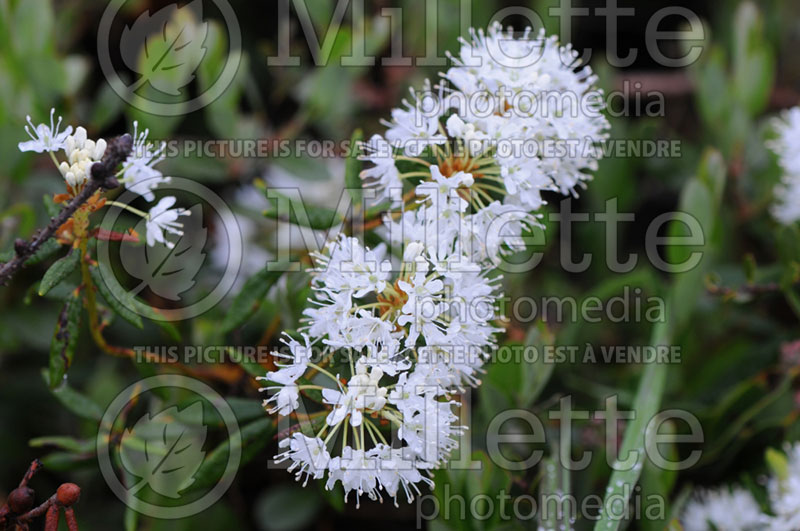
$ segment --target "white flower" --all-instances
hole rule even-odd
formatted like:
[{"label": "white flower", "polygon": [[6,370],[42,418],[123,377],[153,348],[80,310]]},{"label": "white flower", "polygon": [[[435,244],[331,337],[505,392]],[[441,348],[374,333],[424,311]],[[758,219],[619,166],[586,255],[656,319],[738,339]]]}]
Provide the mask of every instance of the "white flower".
[{"label": "white flower", "polygon": [[123,165],[123,176],[122,181],[127,189],[144,197],[147,201],[152,202],[155,197],[152,191],[159,185],[170,181],[170,177],[164,177],[162,173],[153,166],[165,159],[164,152],[167,146],[164,141],[158,148],[147,142],[148,128],[141,132],[138,131],[138,122],[134,120],[134,131],[133,135],[134,143],[132,151]]},{"label": "white flower", "polygon": [[54,116],[55,110],[53,107],[50,114],[50,125],[42,124],[35,126],[32,122],[30,116],[25,117],[28,123],[25,127],[26,133],[30,136],[32,140],[18,143],[19,150],[23,152],[32,151],[39,153],[45,152],[54,152],[64,148],[66,139],[72,132],[72,126],[67,126],[63,131],[59,132],[60,126],[63,118],[59,116],[58,121],[54,124]]},{"label": "white flower", "polygon": [[[570,45],[562,47],[555,36],[546,37],[543,31],[534,37],[529,28],[518,38],[511,30],[504,32],[500,23],[494,23],[485,34],[482,30],[472,33],[472,42],[464,41],[459,56],[452,59],[455,64],[445,75],[465,97],[465,101],[480,97],[496,110],[494,114],[475,116],[470,112],[471,105],[463,106],[456,111],[465,125],[458,127],[454,121],[453,136],[467,134],[467,123],[488,138],[509,142],[540,143],[545,140],[568,141],[578,147],[573,152],[551,157],[538,156],[526,157],[530,162],[530,169],[524,172],[536,175],[525,189],[551,185],[539,182],[539,174],[543,173],[561,193],[574,193],[576,187],[589,178],[583,171],[595,169],[597,152],[588,148],[605,139],[608,122],[599,112],[586,112],[580,102],[589,95],[602,95],[594,86],[597,79],[588,66],[581,66],[578,54]],[[501,88],[508,96],[499,98]],[[526,95],[515,100],[513,95]]]},{"label": "white flower", "polygon": [[148,246],[152,246],[157,242],[165,245],[169,248],[173,248],[176,244],[166,239],[165,233],[180,236],[184,235],[182,229],[183,225],[176,220],[181,216],[189,216],[191,212],[183,208],[170,208],[175,204],[176,198],[172,196],[168,196],[161,199],[155,206],[150,209],[146,222],[146,237]]},{"label": "white flower", "polygon": [[780,184],[774,189],[774,196],[776,200],[772,207],[772,215],[782,224],[789,225],[800,219],[800,107],[795,107],[785,112],[781,119],[775,120],[775,129],[779,137],[766,145],[778,155],[779,163],[784,173]]},{"label": "white flower", "polygon": [[330,491],[338,480],[340,481],[345,492],[345,501],[351,491],[355,491],[357,501],[356,508],[360,507],[360,496],[365,494],[374,501],[378,498],[378,488],[377,477],[379,464],[375,458],[370,456],[362,449],[354,449],[347,445],[342,452],[342,456],[333,458],[329,465],[329,477],[326,487]]},{"label": "white flower", "polygon": [[289,472],[297,470],[295,477],[299,481],[305,475],[304,486],[310,477],[319,479],[323,477],[330,461],[330,456],[323,441],[318,438],[311,438],[300,433],[296,433],[280,441],[279,448],[289,448],[276,456],[276,463],[291,459],[292,463],[288,468]]},{"label": "white flower", "polygon": [[[260,392],[278,390],[273,396],[263,402],[264,408],[269,408],[267,412],[287,415],[298,408],[300,391],[296,381],[306,372],[308,364],[312,356],[312,347],[308,336],[303,335],[304,344],[288,337],[282,340],[289,350],[289,354],[274,351],[273,356],[289,361],[279,365],[279,371],[269,372],[264,377],[260,377],[256,379],[272,382],[278,385],[267,386],[259,389]],[[276,404],[272,408],[269,404]]]},{"label": "white flower", "polygon": [[764,525],[765,519],[757,502],[750,492],[738,487],[731,490],[725,488],[717,490],[702,491],[688,503],[681,518],[685,531],[712,531],[716,530],[735,531],[752,531],[768,528]]},{"label": "white flower", "polygon": [[362,159],[374,164],[374,166],[366,169],[361,172],[361,178],[372,181],[371,185],[377,187],[388,198],[392,189],[402,189],[402,184],[393,154],[392,145],[381,136],[376,134],[372,136],[368,142],[363,144],[365,154]]},{"label": "white flower", "polygon": [[410,451],[427,463],[438,464],[449,456],[450,452],[457,447],[458,437],[465,429],[461,426],[457,425],[458,417],[452,413],[451,408],[454,402],[442,402],[431,399],[426,399],[422,409],[404,417],[403,425],[398,434],[409,446]]},{"label": "white flower", "polygon": [[421,495],[420,491],[416,484],[420,482],[426,483],[429,487],[433,487],[433,481],[422,474],[419,469],[425,471],[426,467],[421,467],[413,458],[408,456],[408,452],[400,448],[393,448],[385,444],[379,444],[367,452],[367,456],[376,460],[379,465],[377,472],[377,479],[387,494],[395,500],[394,505],[398,507],[397,498],[398,490],[402,487],[409,503],[415,499],[415,495]]},{"label": "white flower", "polygon": [[[441,133],[439,120],[443,107],[440,102],[429,98],[421,99],[415,90],[410,88],[411,101],[403,100],[403,108],[397,108],[392,111],[392,122],[382,122],[387,126],[386,139],[405,153],[414,157],[420,155],[427,147],[444,144],[447,140],[446,136]],[[430,92],[430,86],[427,81],[423,93],[428,96]]]},{"label": "white flower", "polygon": [[[520,37],[494,23],[487,32],[473,30],[471,40],[463,41],[459,55],[451,58],[455,65],[445,73],[436,93],[427,82],[422,93],[412,92],[412,98],[392,113],[392,121],[387,123],[386,139],[398,149],[382,151],[404,160],[402,180],[412,186],[417,196],[437,211],[437,218],[447,221],[446,234],[457,221],[473,225],[467,235],[472,252],[467,253],[480,262],[496,263],[503,254],[521,249],[521,232],[536,224],[534,213],[546,203],[542,195],[545,191],[576,195],[578,190],[585,187],[602,153],[599,147],[607,138],[608,121],[603,115],[603,93],[595,87],[597,79],[589,67],[581,64],[578,53],[569,45],[561,46],[555,36],[548,37],[542,32],[534,35],[529,28]],[[374,185],[381,189],[390,179],[394,188],[398,185],[391,171],[398,167],[383,159],[368,171],[375,174]],[[518,210],[507,228],[494,223],[494,214],[506,214],[506,207]]]},{"label": "white flower", "polygon": [[[443,204],[446,199],[453,198],[457,190],[461,187],[470,187],[475,182],[471,174],[459,171],[449,176],[444,176],[437,165],[432,165],[430,170],[432,181],[424,181],[415,188],[418,196],[438,196],[440,202]],[[459,208],[462,212],[467,206],[466,202],[462,200],[463,208]]]},{"label": "white flower", "polygon": [[442,394],[443,390],[439,381],[432,377],[431,366],[427,363],[418,365],[414,370],[409,372],[403,372],[388,397],[389,403],[395,405],[404,418],[409,417],[415,413],[424,410],[427,399]]},{"label": "white flower", "polygon": [[92,140],[87,138],[87,131],[82,127],[78,127],[73,135],[68,136],[64,142],[64,150],[68,160],[60,164],[59,169],[67,184],[75,191],[81,189],[90,176],[91,168],[94,164],[102,159],[107,145],[105,139]]},{"label": "white flower", "polygon": [[792,531],[800,529],[800,443],[793,446],[788,452],[787,467],[784,477],[772,477],[768,485],[771,509],[775,516],[770,521],[770,529],[777,531]]},{"label": "white flower", "polygon": [[345,291],[353,291],[353,297],[361,298],[372,292],[378,293],[384,290],[391,265],[389,261],[385,259],[385,246],[380,246],[373,250],[365,249],[356,238],[342,236],[341,238],[328,244],[329,255],[315,254],[319,266],[317,270],[325,274],[325,290],[330,293]]},{"label": "white flower", "polygon": [[[413,252],[404,254],[414,259],[397,266],[381,267],[378,275],[375,266],[384,254],[383,250],[369,250],[353,239],[342,236],[326,247],[326,253],[317,257],[318,266],[313,273],[312,285],[317,295],[313,302],[316,307],[304,311],[308,323],[306,331],[311,337],[335,348],[351,348],[358,352],[366,351],[368,359],[375,359],[375,353],[385,351],[390,354],[381,360],[382,369],[388,374],[403,370],[404,356],[397,355],[403,349],[414,350],[420,341],[425,345],[441,345],[445,340],[465,348],[484,348],[493,344],[496,328],[490,323],[499,318],[493,308],[498,295],[497,281],[488,279],[479,266],[458,251],[453,239],[446,245],[427,246],[430,252],[420,253],[426,246],[424,242],[409,242]],[[401,270],[394,278],[390,278],[387,269]],[[418,233],[427,229],[412,228],[411,232]],[[457,370],[455,380],[460,381]],[[352,263],[355,256],[357,268]]]},{"label": "white flower", "polygon": [[364,359],[360,358],[356,363],[355,369],[357,373],[348,381],[345,392],[332,389],[322,389],[323,402],[334,406],[332,412],[327,416],[326,421],[331,427],[341,423],[349,414],[351,426],[361,426],[364,412],[379,412],[386,403],[387,389],[378,385],[384,373],[380,368],[375,367],[369,372]]}]

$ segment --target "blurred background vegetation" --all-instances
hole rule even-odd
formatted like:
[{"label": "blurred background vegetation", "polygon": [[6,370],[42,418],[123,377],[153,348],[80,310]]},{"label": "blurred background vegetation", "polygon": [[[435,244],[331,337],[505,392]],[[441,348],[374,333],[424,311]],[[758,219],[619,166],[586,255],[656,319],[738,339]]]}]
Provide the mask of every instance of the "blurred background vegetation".
[{"label": "blurred background vegetation", "polygon": [[[800,5],[790,0],[742,3],[735,0],[678,2],[674,0],[623,3],[636,8],[635,16],[619,18],[619,52],[636,47],[640,53],[630,66],[614,68],[606,60],[606,20],[595,15],[574,18],[572,32],[576,49],[593,49],[592,65],[607,92],[640,83],[643,102],[658,103],[655,91],[664,95],[663,116],[647,116],[642,102],[637,111],[612,119],[612,138],[680,140],[681,156],[676,158],[612,157],[603,161],[587,191],[572,203],[573,212],[604,212],[606,200],[616,197],[621,212],[635,212],[637,222],[621,224],[620,255],[639,254],[639,265],[628,274],[612,274],[605,268],[605,226],[601,222],[575,224],[572,241],[574,254],[594,253],[593,265],[584,273],[570,275],[559,266],[558,223],[548,226],[544,262],[530,273],[506,275],[506,294],[608,299],[638,288],[645,308],[646,298],[672,294],[678,326],[671,342],[681,347],[681,363],[669,367],[662,409],[684,408],[701,419],[706,442],[698,446],[704,455],[697,465],[679,475],[646,465],[640,485],[643,493],[663,494],[674,511],[693,487],[737,480],[764,496],[760,485],[765,448],[800,439],[800,388],[795,380],[800,348],[789,344],[797,339],[800,309],[794,289],[800,257],[798,228],[779,228],[767,213],[774,184],[780,175],[775,159],[763,146],[769,136],[769,117],[800,102]],[[42,121],[54,105],[70,124],[86,126],[91,138],[130,131],[133,119],[150,128],[155,139],[347,139],[356,127],[368,134],[381,131],[379,119],[388,115],[410,87],[437,76],[438,66],[340,67],[338,58],[349,54],[354,36],[351,24],[342,25],[334,43],[329,66],[314,66],[295,15],[292,15],[292,53],[302,58],[299,67],[268,66],[268,56],[277,55],[278,2],[231,1],[242,31],[242,62],[235,81],[215,103],[181,117],[162,119],[141,112],[122,101],[103,76],[97,59],[97,27],[107,2],[90,0],[0,0],[0,251],[12,248],[14,238],[29,236],[48,219],[42,196],[61,192],[61,180],[44,157],[34,157],[17,151],[27,113]],[[77,512],[81,529],[331,529],[350,524],[404,529],[414,524],[416,506],[367,503],[359,510],[313,481],[304,490],[283,470],[269,470],[265,464],[277,449],[272,425],[261,410],[255,380],[240,366],[199,367],[197,374],[230,399],[243,426],[248,426],[244,464],[228,494],[212,508],[186,521],[136,520],[113,495],[98,472],[93,446],[97,415],[121,389],[158,369],[100,353],[84,330],[66,388],[50,391],[41,371],[48,365],[49,346],[66,288],[39,297],[35,288],[48,263],[28,268],[0,291],[0,499],[16,484],[33,457],[43,457],[47,468],[33,484],[42,498],[64,480],[77,482],[84,490]],[[311,200],[324,204],[344,186],[341,160],[294,158],[170,158],[163,163],[164,173],[204,182],[227,199],[248,239],[240,283],[260,269],[274,251],[278,226],[260,213],[266,206],[262,191],[252,183],[300,185]],[[472,405],[472,449],[485,461],[486,426],[498,412],[510,408],[533,410],[555,434],[558,424],[546,420],[558,397],[570,395],[576,408],[592,411],[617,394],[620,410],[630,410],[642,367],[636,364],[498,364],[490,367]],[[147,324],[143,333],[120,320],[114,321],[106,334],[113,343],[125,345],[275,345],[280,329],[295,327],[307,297],[307,276],[289,274],[270,293],[247,324],[227,334],[219,326],[229,302],[190,322],[177,323],[175,331]],[[558,480],[578,496],[603,492],[610,474],[604,456],[603,423],[576,421],[572,438],[572,454],[592,449],[597,457],[565,485],[542,468],[510,474],[489,463],[483,472],[437,473],[437,491],[447,482],[451,493],[493,493],[503,487],[513,494],[535,494]],[[700,269],[687,281],[659,273],[644,260],[645,229],[650,220],[680,207],[704,219],[711,230]],[[645,22],[663,6],[685,5],[706,22],[701,60],[685,69],[662,68],[645,52]],[[650,322],[512,323],[504,342],[563,345],[646,345],[652,333]],[[366,23],[367,52],[380,58],[392,53],[388,18],[379,17],[380,8],[402,5],[404,54],[414,57],[425,56],[425,1],[368,2]],[[534,9],[551,34],[559,32],[559,20],[548,9],[559,2],[472,1],[472,19],[475,27],[485,27],[495,12],[510,5]],[[190,88],[198,94],[220,68],[228,42],[216,13],[211,12],[206,72],[200,72]],[[438,0],[438,51],[458,50],[458,0]],[[337,2],[330,0],[306,0],[318,35],[324,35]],[[514,525],[496,519],[484,522],[435,521],[435,529],[494,529]],[[170,3],[155,0],[135,0],[124,4],[129,23],[149,7],[153,11]],[[664,529],[667,521],[631,522],[631,529]],[[634,89],[615,103],[636,111]],[[662,29],[679,29],[680,19],[667,19]],[[691,193],[697,183],[707,187],[707,198]],[[606,2],[584,0],[576,3],[594,9]],[[749,285],[777,285],[777,289],[759,291]],[[520,456],[530,455],[526,444],[513,449]],[[517,15],[505,19],[506,24],[525,24]],[[591,522],[577,520],[575,529],[591,528]],[[555,200],[547,208],[554,213],[561,207]],[[212,251],[207,270],[215,267]]]}]

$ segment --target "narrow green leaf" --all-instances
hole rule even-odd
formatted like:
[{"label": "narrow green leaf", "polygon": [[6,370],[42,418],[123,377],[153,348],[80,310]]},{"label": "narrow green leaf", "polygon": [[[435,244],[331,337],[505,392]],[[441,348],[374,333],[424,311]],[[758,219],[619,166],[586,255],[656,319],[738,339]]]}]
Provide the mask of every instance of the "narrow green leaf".
[{"label": "narrow green leaf", "polygon": [[256,501],[254,509],[254,517],[258,523],[260,529],[267,531],[294,531],[307,528],[315,521],[317,512],[322,508],[322,498],[313,489],[305,489],[297,485],[291,484],[276,485],[263,492]]},{"label": "narrow green leaf", "polygon": [[[239,466],[241,467],[252,459],[273,437],[276,427],[273,419],[265,416],[246,425],[240,430],[242,458]],[[228,457],[234,441],[228,439],[211,451],[198,470],[194,477],[195,481],[191,486],[191,490],[213,486],[218,483],[225,471],[228,461]]]},{"label": "narrow green leaf", "polygon": [[58,215],[62,207],[54,202],[53,196],[49,194],[45,194],[43,197],[43,203],[48,215],[52,218]]},{"label": "narrow green leaf", "polygon": [[535,347],[539,355],[533,363],[525,362],[521,364],[522,375],[519,391],[519,407],[527,408],[531,407],[539,397],[551,377],[555,367],[555,363],[548,363],[544,354],[545,347],[553,344],[554,338],[547,329],[545,324],[540,321],[528,331],[525,341],[525,347]]},{"label": "narrow green leaf", "polygon": [[51,289],[62,281],[78,267],[80,253],[72,249],[67,255],[59,259],[51,266],[45,274],[41,282],[38,292],[39,296],[43,296]]},{"label": "narrow green leaf", "polygon": [[49,379],[51,387],[56,387],[62,382],[72,362],[79,332],[82,307],[80,295],[74,292],[66,301],[60,313],[53,338],[51,344],[49,360]]},{"label": "narrow green leaf", "polygon": [[94,455],[81,455],[69,452],[54,452],[40,459],[43,465],[48,471],[62,472],[74,470],[91,464],[96,462]]},{"label": "narrow green leaf", "polygon": [[779,480],[784,481],[789,478],[789,467],[788,460],[785,454],[772,448],[767,448],[765,455],[765,459],[769,468]]},{"label": "narrow green leaf", "polygon": [[735,43],[733,57],[732,85],[739,104],[753,116],[762,111],[768,102],[772,87],[774,75],[774,53],[769,47],[764,37],[763,25],[763,18],[758,8],[753,2],[746,1],[739,4],[734,17],[734,29]]},{"label": "narrow green leaf", "polygon": [[165,332],[169,336],[176,341],[181,341],[181,334],[177,327],[171,322],[163,320],[155,309],[137,298],[133,298],[132,303],[136,312],[140,315],[151,320]]},{"label": "narrow green leaf", "polygon": [[54,396],[70,411],[80,417],[96,421],[100,421],[103,415],[103,409],[89,398],[70,387],[65,381],[55,388],[50,385],[50,378],[48,369],[42,369],[42,375],[43,379]]},{"label": "narrow green leaf", "polygon": [[246,281],[241,291],[234,300],[221,325],[222,333],[228,333],[242,325],[256,312],[265,296],[282,275],[284,267],[269,268],[265,267]]},{"label": "narrow green leaf", "polygon": [[126,291],[118,284],[110,286],[103,280],[110,277],[101,273],[100,268],[108,268],[109,266],[101,263],[98,267],[90,267],[90,273],[94,284],[101,295],[115,313],[139,329],[143,328],[143,323],[140,315],[131,310],[134,298],[130,293]]},{"label": "narrow green leaf", "polygon": [[[619,527],[626,510],[630,497],[639,478],[645,456],[645,430],[651,419],[657,414],[665,384],[668,364],[650,363],[645,366],[632,409],[635,416],[626,429],[622,445],[618,455],[626,460],[635,451],[636,460],[633,466],[624,469],[614,470],[608,482],[600,518],[594,527],[595,531],[616,531]],[[671,338],[667,323],[656,323],[650,345],[656,346],[666,345]]]},{"label": "narrow green leaf", "polygon": [[126,505],[124,516],[124,527],[125,531],[136,531],[138,528],[139,513],[132,508],[134,504]]},{"label": "narrow green leaf", "polygon": [[271,207],[264,211],[265,217],[317,230],[327,230],[343,221],[340,215],[334,209],[316,206],[309,209],[301,202],[293,200],[273,190],[268,190],[267,197]]},{"label": "narrow green leaf", "polygon": [[89,453],[94,451],[96,444],[96,440],[81,440],[70,437],[62,436],[46,436],[29,440],[29,445],[34,448],[49,447],[55,447],[67,451],[75,453]]},{"label": "narrow green leaf", "polygon": [[[642,515],[648,515],[641,519],[639,523],[643,531],[661,531],[665,529],[668,523],[669,505],[670,496],[677,477],[677,471],[662,468],[653,463],[649,458],[644,462],[641,480]],[[666,448],[652,448],[650,455],[664,455],[672,462],[678,462],[677,445],[673,442],[661,444]],[[676,435],[676,427],[673,422],[668,421],[663,424],[662,434]],[[658,508],[662,504],[666,505],[662,514],[658,517],[660,512]]]},{"label": "narrow green leaf", "polygon": [[540,498],[541,502],[540,521],[541,529],[557,529],[567,531],[572,529],[570,519],[570,471],[561,465],[561,459],[558,453],[566,451],[569,458],[568,449],[559,450],[559,445],[554,443],[552,454],[542,460],[541,467],[543,475],[540,487]]},{"label": "narrow green leaf", "polygon": [[351,136],[350,145],[350,151],[345,163],[345,185],[352,198],[354,212],[361,212],[363,197],[362,181],[360,175],[362,165],[359,156],[361,149],[361,142],[363,138],[363,133],[360,129],[356,129]]},{"label": "narrow green leaf", "polygon": [[29,266],[43,262],[51,257],[63,247],[56,239],[49,239],[43,243],[40,247],[31,257],[26,260],[25,265]]},{"label": "narrow green leaf", "polygon": [[[709,149],[705,153],[698,169],[697,176],[688,181],[682,191],[678,210],[694,219],[702,231],[703,246],[690,246],[685,244],[668,246],[666,254],[669,263],[674,265],[691,263],[693,253],[701,253],[699,262],[691,269],[676,275],[670,296],[674,330],[682,329],[688,322],[696,301],[703,290],[703,281],[713,250],[711,243],[716,227],[720,203],[725,181],[726,169],[719,151]],[[669,235],[673,237],[684,235],[685,229],[684,222],[674,221],[668,228]]]}]

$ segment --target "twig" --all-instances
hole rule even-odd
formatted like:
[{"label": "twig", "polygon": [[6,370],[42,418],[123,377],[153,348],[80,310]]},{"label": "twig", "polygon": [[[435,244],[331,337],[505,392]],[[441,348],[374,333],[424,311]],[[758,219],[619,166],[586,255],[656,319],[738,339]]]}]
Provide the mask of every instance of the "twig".
[{"label": "twig", "polygon": [[91,177],[78,195],[73,198],[61,212],[51,219],[47,226],[39,230],[29,242],[17,238],[14,246],[16,254],[14,258],[0,266],[0,285],[6,285],[11,278],[40,247],[55,234],[58,229],[100,188],[111,189],[118,187],[119,183],[115,177],[115,169],[125,160],[132,150],[133,144],[132,137],[128,134],[114,138],[109,142],[102,160],[94,164],[91,169]]},{"label": "twig", "polygon": [[776,283],[768,283],[764,284],[747,284],[734,288],[712,284],[708,284],[706,288],[709,294],[725,297],[735,297],[736,295],[744,293],[750,295],[779,292],[782,289],[780,285]]}]

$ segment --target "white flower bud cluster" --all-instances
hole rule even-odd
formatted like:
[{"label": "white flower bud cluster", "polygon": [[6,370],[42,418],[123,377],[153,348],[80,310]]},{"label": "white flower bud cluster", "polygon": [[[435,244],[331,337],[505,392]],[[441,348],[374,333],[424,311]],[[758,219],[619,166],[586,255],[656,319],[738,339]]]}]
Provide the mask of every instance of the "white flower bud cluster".
[{"label": "white flower bud cluster", "polygon": [[85,128],[79,126],[73,135],[67,136],[64,146],[64,150],[68,160],[60,163],[59,169],[68,186],[74,190],[80,190],[90,177],[91,166],[102,159],[107,145],[105,139],[92,140],[87,138],[87,132]]}]

